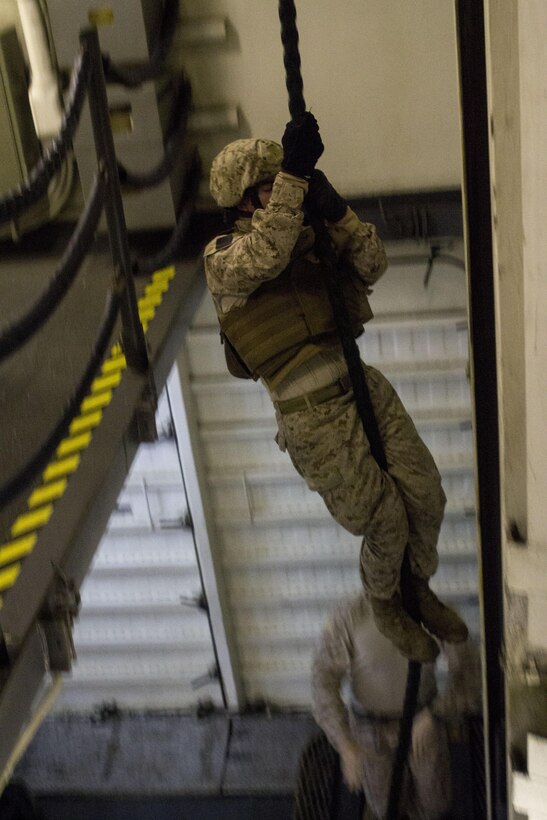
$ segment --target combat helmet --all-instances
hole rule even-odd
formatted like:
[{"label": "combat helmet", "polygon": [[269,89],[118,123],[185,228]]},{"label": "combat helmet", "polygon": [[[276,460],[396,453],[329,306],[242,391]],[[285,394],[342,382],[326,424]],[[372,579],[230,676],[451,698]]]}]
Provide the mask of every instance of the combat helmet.
[{"label": "combat helmet", "polygon": [[230,208],[238,204],[243,197],[247,189],[264,180],[273,178],[280,170],[283,156],[283,149],[278,143],[268,140],[260,139],[241,139],[233,141],[223,148],[213,160],[210,175],[210,191],[217,204],[225,208]]}]

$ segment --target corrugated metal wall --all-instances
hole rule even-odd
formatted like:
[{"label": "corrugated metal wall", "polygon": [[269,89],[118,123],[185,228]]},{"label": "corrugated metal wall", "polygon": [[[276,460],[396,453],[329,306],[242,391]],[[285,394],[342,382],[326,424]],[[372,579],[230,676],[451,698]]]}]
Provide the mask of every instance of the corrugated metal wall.
[{"label": "corrugated metal wall", "polygon": [[[190,708],[201,699],[209,699],[222,706],[222,697],[218,680],[206,681],[208,670],[214,667],[215,658],[207,614],[193,603],[203,595],[185,492],[167,396],[163,394],[158,411],[159,442],[141,446],[82,591],[82,612],[76,623],[74,637],[78,658],[71,676],[66,679],[63,693],[58,704],[59,709],[90,710],[108,701],[129,708]],[[192,684],[205,675],[204,685],[195,690]]]}]

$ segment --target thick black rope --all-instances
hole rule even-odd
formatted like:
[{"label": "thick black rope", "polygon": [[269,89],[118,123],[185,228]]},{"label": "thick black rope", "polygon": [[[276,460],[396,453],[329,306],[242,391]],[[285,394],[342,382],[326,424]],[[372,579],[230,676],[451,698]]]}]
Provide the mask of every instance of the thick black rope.
[{"label": "thick black rope", "polygon": [[138,173],[129,170],[118,161],[118,168],[120,183],[125,186],[138,189],[153,187],[158,185],[166,179],[173,169],[180,149],[182,140],[186,132],[191,103],[191,90],[189,82],[184,80],[179,90],[173,110],[172,121],[168,129],[168,134],[163,156],[157,165],[148,172]]},{"label": "thick black rope", "polygon": [[[327,286],[336,325],[350,377],[359,414],[374,457],[381,469],[387,470],[387,462],[363,369],[359,349],[354,338],[346,305],[338,285],[337,257],[328,232],[322,220],[312,213],[309,213],[310,224],[314,230],[317,254],[325,262],[328,271]],[[289,97],[289,110],[293,119],[301,118],[306,110],[303,92],[303,83],[300,71],[299,41],[294,0],[279,0],[279,16],[281,24],[281,37],[284,47],[284,63],[286,71],[286,85]]]},{"label": "thick black rope", "polygon": [[118,293],[111,291],[108,296],[99,332],[90,359],[79,384],[66,406],[62,417],[41,447],[20,471],[0,488],[0,508],[13,500],[34,481],[40,471],[46,467],[62,439],[66,436],[71,422],[78,412],[83,401],[90,389],[96,373],[104,358],[115,324],[119,312],[120,300]]},{"label": "thick black rope", "polygon": [[186,237],[191,219],[195,209],[195,203],[201,177],[201,163],[197,150],[190,164],[184,183],[186,191],[186,197],[183,204],[174,229],[165,246],[153,256],[136,258],[133,262],[133,271],[135,275],[146,275],[162,268],[171,263],[180,250]]},{"label": "thick black rope", "polygon": [[[409,661],[398,744],[392,766],[390,788],[387,807],[386,820],[399,820],[399,806],[406,763],[410,747],[413,722],[417,707],[421,673],[421,664],[415,661]],[[401,595],[407,611],[415,620],[419,621],[414,591],[409,588],[410,568],[409,564],[408,551],[405,551],[401,573]]]},{"label": "thick black rope", "polygon": [[318,256],[326,263],[327,273],[326,284],[337,330],[350,377],[355,400],[364,431],[369,443],[372,455],[381,469],[387,471],[388,465],[362,363],[359,349],[352,332],[349,314],[339,286],[340,278],[336,267],[337,258],[327,230],[322,220],[313,214],[309,214],[310,223],[316,236],[315,247]]},{"label": "thick black rope", "polygon": [[303,92],[303,80],[301,74],[301,63],[299,49],[299,37],[296,22],[296,9],[294,0],[279,0],[279,15],[281,26],[281,39],[283,47],[283,59],[285,70],[289,112],[293,120],[297,121],[303,117],[306,111],[306,107]]},{"label": "thick black rope", "polygon": [[112,63],[109,54],[103,54],[103,68],[106,80],[110,82],[119,83],[127,87],[136,87],[147,81],[151,80],[157,77],[163,68],[173,42],[179,14],[179,0],[165,0],[163,13],[158,32],[151,49],[149,61],[145,64],[129,68],[121,68]]},{"label": "thick black rope", "polygon": [[47,192],[50,181],[59,171],[72,145],[72,141],[79,121],[89,82],[91,64],[88,53],[84,50],[75,63],[72,74],[68,101],[60,132],[24,182],[0,199],[0,225],[12,221],[20,213],[43,197]]},{"label": "thick black rope", "polygon": [[[353,336],[346,305],[340,292],[336,267],[336,254],[325,226],[321,219],[311,215],[310,223],[315,233],[317,254],[326,264],[328,270],[327,281],[328,293],[348,370],[360,419],[371,448],[371,452],[381,469],[387,471],[387,461],[365,376],[358,346]],[[294,0],[279,0],[278,8],[281,25],[281,37],[284,47],[284,63],[286,71],[286,85],[289,96],[289,111],[294,121],[300,119],[306,110],[303,92],[303,83],[300,71],[300,57],[298,47],[298,35]],[[407,758],[413,720],[416,708],[422,666],[414,661],[409,661],[405,696],[398,748],[394,760],[388,806],[387,820],[398,820],[398,808],[405,763]],[[405,555],[401,574],[402,594],[407,612],[416,619],[416,604],[408,595],[408,588],[403,583],[403,576],[409,573],[408,560]]]},{"label": "thick black rope", "polygon": [[19,349],[46,321],[56,308],[74,281],[80,267],[93,241],[96,228],[102,212],[105,192],[105,182],[102,176],[96,176],[93,185],[88,202],[69,241],[58,268],[46,289],[26,314],[0,333],[0,361]]}]

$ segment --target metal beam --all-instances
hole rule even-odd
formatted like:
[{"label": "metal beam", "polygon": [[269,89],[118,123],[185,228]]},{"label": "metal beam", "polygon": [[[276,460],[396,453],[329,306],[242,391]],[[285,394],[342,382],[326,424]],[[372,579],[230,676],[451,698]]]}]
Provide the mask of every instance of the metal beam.
[{"label": "metal beam", "polygon": [[485,24],[483,3],[472,0],[456,0],[456,14],[462,119],[464,210],[467,264],[469,280],[469,307],[474,424],[481,563],[482,569],[481,601],[485,666],[485,734],[489,808],[487,817],[503,820],[507,815],[505,733],[505,682],[500,660],[502,654],[504,629],[503,602],[503,575],[501,551],[500,470],[496,360],[495,304],[492,244],[492,225],[489,132],[485,42]]},{"label": "metal beam", "polygon": [[[376,225],[383,240],[415,240],[426,241],[431,238],[450,237],[461,237],[463,233],[462,192],[459,188],[434,191],[422,191],[355,196],[349,197],[348,202],[362,220]],[[213,236],[226,230],[220,210],[213,212],[201,209],[196,215],[193,227],[193,239],[197,251],[202,246]]]},{"label": "metal beam", "polygon": [[0,774],[9,777],[11,773],[4,771],[12,754],[16,741],[31,717],[32,706],[47,671],[47,662],[45,642],[39,626],[35,625],[28,635],[16,661],[0,693]]},{"label": "metal beam", "polygon": [[176,435],[177,443],[193,526],[197,554],[203,586],[207,600],[212,633],[226,706],[231,710],[240,710],[244,704],[244,692],[228,597],[223,577],[213,514],[209,497],[205,471],[201,461],[198,428],[191,390],[187,355],[183,349],[177,359],[177,365],[168,381],[168,392]]}]

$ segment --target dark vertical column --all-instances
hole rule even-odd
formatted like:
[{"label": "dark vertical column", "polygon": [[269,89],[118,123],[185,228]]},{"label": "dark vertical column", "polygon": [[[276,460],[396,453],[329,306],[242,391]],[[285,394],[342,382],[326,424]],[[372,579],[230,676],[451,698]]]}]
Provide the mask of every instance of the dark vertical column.
[{"label": "dark vertical column", "polygon": [[138,314],[138,306],[132,272],[127,232],[120,187],[115,149],[108,111],[108,102],[100,46],[96,29],[91,28],[81,31],[80,38],[82,45],[88,50],[91,61],[91,77],[88,93],[89,106],[99,169],[105,172],[108,191],[105,203],[108,230],[113,260],[116,270],[116,287],[120,296],[120,311],[122,319],[122,335],[124,351],[128,365],[143,373],[149,372],[148,355],[144,333]]},{"label": "dark vertical column", "polygon": [[475,431],[482,575],[482,611],[486,666],[485,743],[489,761],[489,786],[493,818],[507,818],[505,731],[505,686],[501,660],[504,633],[501,535],[497,382],[491,214],[484,8],[483,3],[476,0],[456,0],[456,11],[463,135],[465,215],[466,220],[470,326],[474,379]]}]

